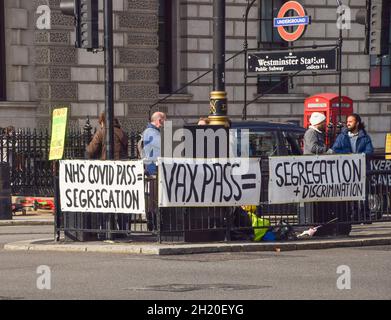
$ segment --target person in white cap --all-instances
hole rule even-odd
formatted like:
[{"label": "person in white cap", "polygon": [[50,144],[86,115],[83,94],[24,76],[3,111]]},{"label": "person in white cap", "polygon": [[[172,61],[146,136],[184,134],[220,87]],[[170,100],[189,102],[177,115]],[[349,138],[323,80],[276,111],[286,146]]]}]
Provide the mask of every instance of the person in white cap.
[{"label": "person in white cap", "polygon": [[325,143],[326,116],[323,113],[313,112],[310,118],[310,124],[311,124],[309,128],[306,132],[304,136],[304,154],[323,154],[327,152],[327,147]]}]

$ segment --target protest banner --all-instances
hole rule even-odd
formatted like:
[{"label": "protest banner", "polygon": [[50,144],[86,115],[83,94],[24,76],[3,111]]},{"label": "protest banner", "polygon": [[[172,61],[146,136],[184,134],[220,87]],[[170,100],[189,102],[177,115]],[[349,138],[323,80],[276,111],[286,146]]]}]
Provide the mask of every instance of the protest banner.
[{"label": "protest banner", "polygon": [[260,203],[261,181],[260,159],[239,158],[235,159],[208,159],[160,158],[158,162],[159,164],[159,207],[219,207],[249,205],[257,205]]},{"label": "protest banner", "polygon": [[57,160],[61,160],[63,158],[65,147],[65,142],[67,126],[69,111],[67,107],[62,108],[57,108],[53,110],[52,117],[52,128],[50,148],[49,157],[49,161]]},{"label": "protest banner", "polygon": [[[375,187],[378,186],[391,187],[391,161],[387,158],[383,159],[371,159],[369,162],[369,167],[372,172],[371,176],[370,177],[370,182],[371,186]],[[384,188],[383,192],[381,193],[388,192],[388,188]]]},{"label": "protest banner", "polygon": [[391,160],[391,133],[387,133],[386,135],[385,152],[387,154],[386,157],[387,160]]},{"label": "protest banner", "polygon": [[142,161],[95,161],[73,160],[67,160],[65,161],[60,161],[60,174],[59,172],[61,210],[64,212],[72,212],[115,213],[122,213],[145,214],[144,167]]},{"label": "protest banner", "polygon": [[365,200],[366,172],[366,159],[364,154],[353,154],[351,155],[333,155],[311,156],[285,157],[270,157],[269,160],[270,165],[269,170],[269,204],[275,204],[292,203],[313,202],[336,201]]}]

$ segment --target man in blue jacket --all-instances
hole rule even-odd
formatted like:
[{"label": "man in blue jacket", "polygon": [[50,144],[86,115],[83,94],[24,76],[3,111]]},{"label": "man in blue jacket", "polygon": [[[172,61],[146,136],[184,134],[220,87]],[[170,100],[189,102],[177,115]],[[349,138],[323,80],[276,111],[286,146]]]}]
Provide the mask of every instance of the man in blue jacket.
[{"label": "man in blue jacket", "polygon": [[157,158],[161,156],[161,130],[167,118],[165,113],[159,112],[155,112],[151,118],[151,122],[143,133],[143,138],[144,158],[148,174],[153,175],[157,175],[157,168],[156,164]]},{"label": "man in blue jacket", "polygon": [[362,122],[361,117],[357,114],[351,114],[347,119],[347,128],[345,128],[337,138],[332,148],[331,148],[334,153],[343,154],[355,153],[359,153],[372,154],[374,150],[370,136],[366,132],[364,123]]},{"label": "man in blue jacket", "polygon": [[[347,119],[347,128],[345,128],[337,138],[332,148],[331,148],[334,153],[342,154],[359,153],[372,154],[374,150],[370,136],[367,133],[363,122],[358,114],[352,114]],[[363,215],[368,214],[370,208],[366,207],[364,210],[359,208],[356,203],[351,203],[351,212],[350,217],[345,215],[345,216],[340,217],[339,222],[361,221]],[[345,223],[338,226],[340,234],[349,234],[351,229],[351,224]],[[346,206],[344,209],[340,208],[341,212],[346,210]]]}]

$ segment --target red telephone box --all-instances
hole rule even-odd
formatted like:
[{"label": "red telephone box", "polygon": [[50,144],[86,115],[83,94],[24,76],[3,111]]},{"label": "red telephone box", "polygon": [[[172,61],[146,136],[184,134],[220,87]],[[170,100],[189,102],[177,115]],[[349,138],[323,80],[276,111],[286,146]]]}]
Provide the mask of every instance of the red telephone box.
[{"label": "red telephone box", "polygon": [[[305,100],[304,115],[304,127],[307,128],[310,126],[309,120],[313,112],[320,112],[325,114],[327,119],[327,126],[331,122],[334,126],[338,124],[339,118],[339,95],[335,93],[324,93],[316,95],[310,97]],[[353,113],[353,100],[346,96],[342,96],[342,106],[341,113],[342,117],[341,121],[346,123],[346,118]]]}]

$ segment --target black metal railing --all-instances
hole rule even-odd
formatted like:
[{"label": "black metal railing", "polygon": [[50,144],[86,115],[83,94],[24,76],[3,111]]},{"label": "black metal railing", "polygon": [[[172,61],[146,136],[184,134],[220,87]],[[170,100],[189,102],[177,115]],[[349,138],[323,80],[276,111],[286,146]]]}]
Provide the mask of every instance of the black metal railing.
[{"label": "black metal railing", "polygon": [[[391,160],[386,160],[385,154],[368,156],[366,201],[322,202],[299,204],[295,203],[274,205],[268,203],[268,162],[263,160],[262,169],[262,182],[261,203],[252,215],[239,207],[230,207],[182,208],[178,207],[164,208],[158,208],[158,184],[156,179],[148,178],[145,187],[146,215],[137,215],[129,213],[128,215],[102,214],[71,214],[59,212],[60,221],[57,225],[57,232],[64,231],[68,236],[74,232],[94,233],[96,238],[115,235],[148,234],[153,237],[153,241],[186,242],[206,242],[217,241],[250,240],[254,237],[255,230],[267,230],[272,228],[286,231],[287,227],[303,231],[311,227],[321,226],[318,230],[317,235],[348,235],[353,224],[367,224],[377,222],[391,222]],[[86,239],[78,235],[77,240]]]},{"label": "black metal railing", "polygon": [[[9,132],[3,131],[0,135],[0,163],[10,163],[10,180],[13,195],[50,197],[54,197],[53,167],[53,163],[49,161],[50,141],[50,135],[48,130],[26,129],[19,129]],[[64,159],[87,159],[86,148],[92,137],[91,127],[87,124],[84,129],[76,128],[70,128],[67,132]],[[130,132],[128,135],[128,158],[133,159],[137,158],[137,142],[140,136],[139,132]]]},{"label": "black metal railing", "polygon": [[367,156],[366,193],[366,201],[327,202],[278,204],[274,205],[268,203],[268,184],[269,176],[267,158],[262,161],[262,173],[261,202],[253,216],[241,208],[162,208],[158,210],[160,217],[159,233],[163,241],[209,241],[218,240],[223,241],[251,239],[254,235],[254,230],[258,229],[283,228],[287,226],[295,229],[304,231],[310,227],[318,227],[316,235],[346,235],[350,233],[352,225],[363,224],[370,224],[378,222],[391,222],[391,160],[386,160],[387,155],[381,154]]},{"label": "black metal railing", "polygon": [[[241,208],[157,208],[157,180],[148,180],[146,187],[147,215],[71,214],[59,213],[56,228],[69,234],[76,232],[95,234],[125,234],[151,232],[160,240],[167,241],[211,241],[236,239],[240,233],[252,234],[255,229],[264,229],[286,223],[292,226],[301,227],[324,225],[337,228],[343,233],[349,231],[349,226],[353,224],[371,223],[391,220],[391,161],[386,154],[376,154],[367,157],[367,184],[365,201],[336,202],[326,203],[272,205],[268,204],[268,160],[262,158],[262,182],[261,203],[257,209],[256,215],[261,218],[259,224],[255,224]],[[54,176],[55,172],[53,164],[48,160],[50,143],[50,135],[48,130],[17,129],[13,132],[1,133],[0,138],[0,162],[10,163],[10,180],[13,195],[52,197],[55,192]],[[86,159],[85,149],[92,136],[91,127],[87,125],[84,129],[72,128],[67,131],[65,159]],[[131,131],[128,135],[129,142],[128,159],[138,159],[137,143],[141,134]]]},{"label": "black metal railing", "polygon": [[[158,202],[158,192],[157,179],[153,177],[145,177],[145,200],[146,214],[138,214],[130,213],[126,214],[114,213],[91,213],[87,212],[83,213],[63,212],[57,205],[55,212],[55,237],[57,241],[61,239],[61,233],[63,233],[65,240],[76,241],[86,241],[109,240],[126,237],[135,234],[146,237],[152,236],[154,241],[156,241],[160,228]],[[58,205],[59,194],[59,179],[56,177],[55,191]]]}]

